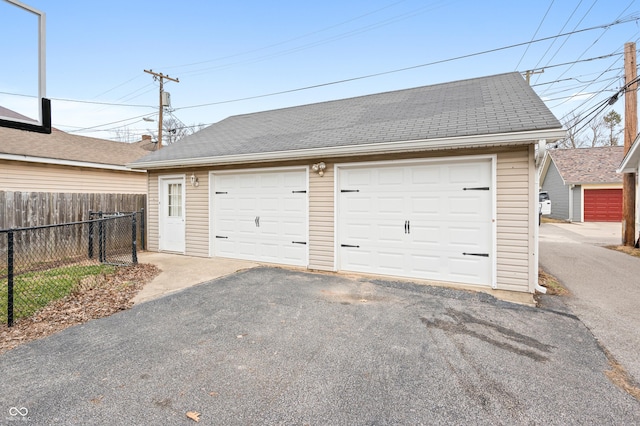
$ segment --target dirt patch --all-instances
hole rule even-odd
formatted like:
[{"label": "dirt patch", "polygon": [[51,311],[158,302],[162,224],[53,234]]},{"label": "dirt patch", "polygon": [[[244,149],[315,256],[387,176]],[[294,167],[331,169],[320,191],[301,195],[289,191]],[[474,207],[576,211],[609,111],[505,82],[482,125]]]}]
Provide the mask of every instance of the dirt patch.
[{"label": "dirt patch", "polygon": [[635,257],[639,257],[640,259],[640,248],[628,247],[630,246],[617,245],[619,246],[606,246],[606,248],[624,253]]},{"label": "dirt patch", "polygon": [[119,311],[129,309],[133,304],[132,299],[143,287],[161,272],[155,265],[145,264],[140,264],[131,266],[119,268],[113,273],[84,280],[71,294],[48,305],[30,317],[18,320],[11,328],[4,324],[0,325],[0,354],[22,344],[50,335],[67,328],[94,319],[109,316]]},{"label": "dirt patch", "polygon": [[615,359],[607,349],[603,349],[608,359],[611,369],[604,372],[611,382],[632,396],[640,402],[640,389],[626,371]]},{"label": "dirt patch", "polygon": [[569,294],[569,291],[561,285],[557,279],[552,275],[548,273],[541,268],[539,268],[539,274],[538,278],[539,284],[547,289],[547,295],[565,295]]},{"label": "dirt patch", "polygon": [[569,223],[568,221],[559,219],[552,218],[550,217],[542,216],[541,219],[541,223]]}]

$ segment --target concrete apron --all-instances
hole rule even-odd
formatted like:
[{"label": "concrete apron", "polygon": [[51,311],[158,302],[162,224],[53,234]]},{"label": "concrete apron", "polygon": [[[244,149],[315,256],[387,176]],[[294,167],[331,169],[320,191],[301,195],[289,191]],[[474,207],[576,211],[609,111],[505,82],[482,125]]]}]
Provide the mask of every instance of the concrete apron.
[{"label": "concrete apron", "polygon": [[[155,299],[167,294],[244,270],[260,266],[273,266],[289,268],[281,265],[270,265],[242,260],[222,258],[210,258],[194,257],[176,254],[153,252],[142,252],[138,254],[138,262],[156,265],[162,272],[143,288],[132,301],[136,304]],[[432,281],[394,277],[385,277],[370,275],[349,273],[340,275],[347,276],[357,279],[365,278],[370,279],[393,279],[427,285],[447,287],[465,291],[480,292],[488,293],[497,299],[530,306],[535,306],[535,301],[532,294],[511,291],[495,290],[479,287]],[[320,272],[294,267],[290,269],[327,274],[336,274],[332,272]]]},{"label": "concrete apron", "polygon": [[134,304],[145,302],[188,287],[258,266],[258,263],[241,260],[216,258],[205,258],[166,253],[152,252],[142,252],[138,254],[138,262],[156,265],[162,272],[157,276],[140,291],[133,300]]}]

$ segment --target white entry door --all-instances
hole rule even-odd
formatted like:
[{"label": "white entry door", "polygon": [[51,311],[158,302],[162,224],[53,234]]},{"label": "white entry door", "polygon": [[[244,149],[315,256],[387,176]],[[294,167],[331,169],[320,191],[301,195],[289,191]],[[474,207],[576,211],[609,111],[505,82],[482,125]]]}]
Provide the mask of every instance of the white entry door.
[{"label": "white entry door", "polygon": [[267,170],[227,173],[217,173],[213,175],[212,203],[213,207],[213,234],[214,256],[225,257],[300,266],[307,266],[307,244],[308,240],[307,221],[308,204],[307,193],[307,173],[305,169],[283,170]]},{"label": "white entry door", "polygon": [[374,166],[340,168],[338,194],[338,261],[341,270],[491,286],[494,257],[493,248],[493,185],[491,159],[468,160],[444,161],[402,165],[381,164]]},{"label": "white entry door", "polygon": [[184,253],[185,249],[185,188],[184,177],[161,178],[160,179],[160,203],[159,208],[160,212],[159,216],[160,224],[159,247],[161,251],[170,251]]}]

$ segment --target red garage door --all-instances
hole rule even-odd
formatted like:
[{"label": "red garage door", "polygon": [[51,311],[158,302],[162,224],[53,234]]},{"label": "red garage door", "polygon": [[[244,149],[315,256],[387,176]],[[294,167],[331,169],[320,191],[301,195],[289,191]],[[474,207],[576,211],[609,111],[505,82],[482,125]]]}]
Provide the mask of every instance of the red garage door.
[{"label": "red garage door", "polygon": [[584,218],[585,222],[614,222],[622,220],[622,189],[592,189],[590,190],[584,189]]}]

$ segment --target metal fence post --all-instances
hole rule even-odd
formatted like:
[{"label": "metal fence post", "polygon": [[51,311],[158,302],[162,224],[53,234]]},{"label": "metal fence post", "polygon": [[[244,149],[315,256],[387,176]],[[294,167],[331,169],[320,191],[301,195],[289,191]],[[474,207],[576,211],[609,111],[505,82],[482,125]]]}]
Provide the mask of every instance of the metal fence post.
[{"label": "metal fence post", "polygon": [[91,211],[90,214],[90,220],[89,224],[88,247],[88,255],[89,259],[93,259],[94,253],[94,223],[91,218]]},{"label": "metal fence post", "polygon": [[138,263],[137,254],[137,232],[136,213],[133,213],[131,217],[132,217],[132,260],[133,264],[137,264]]},{"label": "metal fence post", "polygon": [[14,253],[14,234],[11,230],[7,233],[8,238],[7,245],[8,243],[7,259],[8,271],[7,269],[8,277],[8,284],[7,307],[7,321],[8,327],[12,327],[14,322]]},{"label": "metal fence post", "polygon": [[140,232],[141,240],[141,248],[142,250],[146,250],[146,238],[145,232],[146,228],[145,209],[141,208]]},{"label": "metal fence post", "polygon": [[105,244],[106,240],[105,237],[104,222],[102,219],[102,211],[97,212],[99,216],[98,229],[98,233],[99,255],[99,262],[104,263],[106,259],[105,248]]}]

